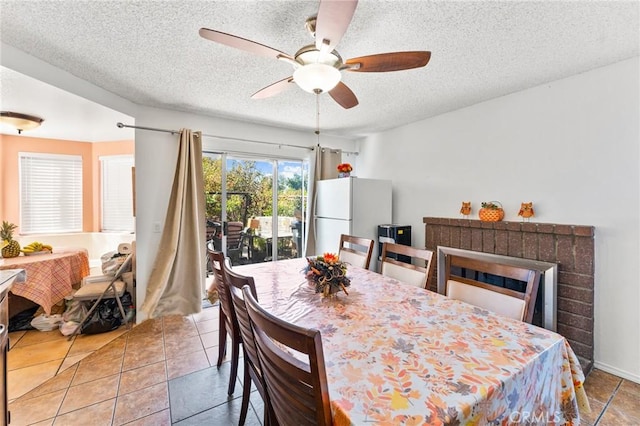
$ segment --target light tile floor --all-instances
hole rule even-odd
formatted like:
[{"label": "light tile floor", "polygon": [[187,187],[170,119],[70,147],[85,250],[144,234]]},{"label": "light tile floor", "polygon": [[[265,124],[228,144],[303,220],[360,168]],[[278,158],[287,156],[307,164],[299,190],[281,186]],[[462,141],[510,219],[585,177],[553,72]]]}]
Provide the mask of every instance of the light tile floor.
[{"label": "light tile floor", "polygon": [[[8,365],[9,395],[12,426],[19,425],[197,425],[201,424],[234,425],[238,423],[242,390],[240,380],[232,397],[226,394],[229,377],[228,358],[220,369],[216,369],[217,353],[218,307],[213,307],[188,317],[174,316],[148,321],[128,331],[123,327],[113,332],[90,336],[80,335],[70,342],[57,331],[49,332],[32,331],[11,333],[11,348]],[[588,377],[585,385],[592,409],[591,414],[583,414],[583,425],[640,425],[640,385],[594,369]],[[260,425],[263,411],[262,399],[253,391],[247,425]]]}]

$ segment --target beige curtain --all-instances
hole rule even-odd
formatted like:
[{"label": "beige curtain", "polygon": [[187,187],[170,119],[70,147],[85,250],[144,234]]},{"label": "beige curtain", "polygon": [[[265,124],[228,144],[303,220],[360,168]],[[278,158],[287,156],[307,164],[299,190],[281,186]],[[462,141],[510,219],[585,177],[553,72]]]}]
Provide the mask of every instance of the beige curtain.
[{"label": "beige curtain", "polygon": [[305,255],[310,256],[315,255],[316,231],[314,218],[316,202],[316,182],[321,180],[338,178],[337,166],[341,163],[342,157],[342,151],[338,149],[323,148],[318,145],[314,150],[314,161],[311,161],[311,167],[310,174],[313,178],[310,183],[307,216],[307,234]]},{"label": "beige curtain", "polygon": [[160,246],[149,280],[144,303],[141,308],[148,318],[153,318],[172,314],[187,315],[201,311],[205,274],[202,263],[205,253],[205,204],[202,165],[202,144],[200,132],[193,132],[189,129],[182,129],[180,133],[180,145],[173,185]]}]

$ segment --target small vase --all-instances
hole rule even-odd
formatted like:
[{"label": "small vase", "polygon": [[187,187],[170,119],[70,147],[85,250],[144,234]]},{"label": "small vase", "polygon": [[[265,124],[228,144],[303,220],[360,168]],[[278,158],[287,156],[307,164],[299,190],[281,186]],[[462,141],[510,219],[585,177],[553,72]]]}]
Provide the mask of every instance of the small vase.
[{"label": "small vase", "polygon": [[350,177],[350,172],[339,172],[338,176],[339,178],[343,178]]}]

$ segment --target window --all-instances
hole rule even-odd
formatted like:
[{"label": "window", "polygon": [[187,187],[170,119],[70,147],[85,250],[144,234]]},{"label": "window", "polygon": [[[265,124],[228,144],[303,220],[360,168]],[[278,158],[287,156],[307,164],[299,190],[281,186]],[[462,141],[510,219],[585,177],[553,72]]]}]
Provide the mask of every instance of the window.
[{"label": "window", "polygon": [[20,234],[82,232],[82,156],[33,153],[19,153],[20,199]]},{"label": "window", "polygon": [[132,177],[132,169],[134,165],[134,157],[130,155],[125,156],[108,156],[100,157],[102,189],[101,197],[102,211],[102,232],[108,232],[121,231],[134,232],[133,200]]}]

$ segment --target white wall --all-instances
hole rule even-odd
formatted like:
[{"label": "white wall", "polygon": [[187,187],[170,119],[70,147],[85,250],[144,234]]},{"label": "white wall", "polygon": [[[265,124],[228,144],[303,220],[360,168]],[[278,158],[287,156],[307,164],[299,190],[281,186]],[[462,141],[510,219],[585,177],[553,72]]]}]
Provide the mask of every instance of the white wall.
[{"label": "white wall", "polygon": [[458,218],[461,201],[472,201],[474,218],[482,201],[499,200],[505,206],[506,220],[519,220],[517,214],[521,202],[534,201],[537,222],[593,225],[596,229],[595,306],[595,366],[640,383],[640,250],[639,246],[640,154],[639,60],[636,58],[371,136],[360,141],[359,176],[393,179],[394,192],[393,213],[394,223],[413,225],[413,245],[425,247],[423,216]]},{"label": "white wall", "polygon": [[[159,245],[161,233],[153,233],[153,223],[158,223],[163,227],[171,189],[177,156],[178,135],[141,130],[136,130],[135,142],[136,188],[137,280],[137,288],[138,306],[142,304],[157,250],[161,249]],[[268,146],[203,136],[203,149],[217,151],[227,150],[242,151],[288,157],[308,158],[311,151],[306,149],[279,147],[277,143],[309,147],[317,144],[316,136],[313,131],[305,132],[289,130],[244,122],[201,116],[173,111],[141,107],[135,117],[137,126],[167,129],[189,128],[202,131],[204,135],[223,135],[227,137],[274,142],[274,146]],[[320,141],[322,146],[354,151],[356,142],[346,139],[329,137],[323,135]],[[138,311],[138,321],[144,320],[142,313]]]}]

